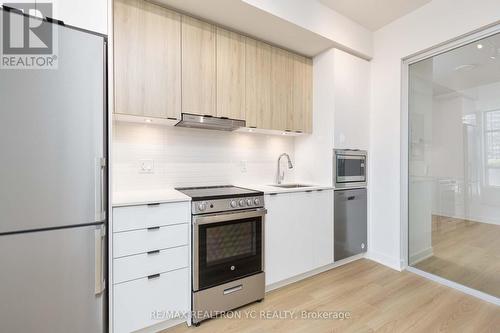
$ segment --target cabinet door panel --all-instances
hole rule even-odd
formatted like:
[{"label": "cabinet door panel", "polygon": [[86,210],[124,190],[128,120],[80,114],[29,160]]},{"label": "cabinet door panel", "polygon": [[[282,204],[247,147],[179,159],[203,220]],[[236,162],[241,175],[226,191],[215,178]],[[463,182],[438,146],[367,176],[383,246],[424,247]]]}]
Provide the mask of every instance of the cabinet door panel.
[{"label": "cabinet door panel", "polygon": [[312,133],[313,129],[313,64],[312,59],[306,57],[305,62],[305,76],[304,83],[305,81],[304,92],[304,101],[305,99],[303,122],[304,120],[304,131],[307,133]]},{"label": "cabinet door panel", "polygon": [[265,253],[266,285],[276,283],[329,264],[333,262],[333,191],[329,190],[308,192],[286,193],[275,195],[266,195],[265,200],[268,211],[266,218],[265,239],[266,249]]},{"label": "cabinet door panel", "polygon": [[180,15],[162,7],[140,0],[117,0],[114,4],[114,47],[115,112],[123,114],[167,118],[180,118],[181,104],[181,47],[180,43],[181,29]]},{"label": "cabinet door panel", "polygon": [[246,81],[246,121],[248,127],[254,127],[268,129],[272,129],[271,106],[271,59],[272,47],[266,43],[260,42],[250,38],[246,38],[246,73],[245,77]]},{"label": "cabinet door panel", "polygon": [[182,112],[187,113],[216,116],[216,39],[215,26],[205,22],[186,16],[182,16]]},{"label": "cabinet door panel", "polygon": [[293,87],[292,85],[293,97],[292,108],[289,110],[287,120],[287,128],[297,132],[312,132],[312,60],[308,58],[295,54],[293,56]]},{"label": "cabinet door panel", "polygon": [[288,113],[292,106],[292,91],[293,69],[293,61],[292,54],[285,50],[274,47],[272,49],[272,58],[271,81],[272,82],[271,91],[272,129],[279,130],[292,130],[287,127],[287,121]]},{"label": "cabinet door panel", "polygon": [[245,37],[239,34],[217,27],[217,117],[225,117],[233,119],[245,119]]}]

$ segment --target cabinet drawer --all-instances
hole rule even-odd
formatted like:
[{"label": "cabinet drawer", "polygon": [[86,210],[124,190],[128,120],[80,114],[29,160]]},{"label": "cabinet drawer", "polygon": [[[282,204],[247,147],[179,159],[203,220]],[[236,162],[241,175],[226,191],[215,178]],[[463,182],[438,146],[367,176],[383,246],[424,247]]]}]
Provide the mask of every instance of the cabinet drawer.
[{"label": "cabinet drawer", "polygon": [[174,271],[160,274],[160,276],[152,279],[144,278],[119,284],[114,286],[114,332],[119,333],[130,332],[153,325],[157,324],[168,319],[169,313],[173,313],[177,314],[181,313],[188,312],[190,307],[190,278],[188,269],[181,269]]},{"label": "cabinet drawer", "polygon": [[116,284],[128,281],[174,270],[188,267],[189,263],[189,257],[188,246],[183,246],[169,249],[158,250],[153,253],[146,253],[114,259],[113,263],[114,277],[114,284]]},{"label": "cabinet drawer", "polygon": [[171,248],[188,244],[189,230],[189,224],[180,224],[178,225],[166,226],[153,229],[146,229],[117,233],[113,234],[113,257],[116,258],[131,255],[139,254],[161,249]]},{"label": "cabinet drawer", "polygon": [[191,209],[190,202],[177,202],[175,203],[155,204],[135,206],[117,207],[113,209],[113,232],[118,232],[127,231],[172,224],[189,223],[191,219]]}]

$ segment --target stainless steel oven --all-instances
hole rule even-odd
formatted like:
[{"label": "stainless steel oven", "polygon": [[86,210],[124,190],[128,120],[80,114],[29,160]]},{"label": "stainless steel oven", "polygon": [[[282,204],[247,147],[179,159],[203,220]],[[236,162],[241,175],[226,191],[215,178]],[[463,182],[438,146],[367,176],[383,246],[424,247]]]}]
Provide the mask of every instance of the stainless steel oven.
[{"label": "stainless steel oven", "polygon": [[220,186],[184,188],[176,189],[192,198],[192,308],[193,312],[192,323],[197,326],[202,321],[218,315],[222,312],[234,309],[253,302],[263,300],[265,291],[264,254],[264,244],[265,216],[267,212],[264,206],[264,196],[262,192],[233,186]]},{"label": "stainless steel oven", "polygon": [[193,291],[198,291],[229,282],[262,272],[264,265],[264,224],[266,211],[263,207],[257,209],[193,216]]},{"label": "stainless steel oven", "polygon": [[366,173],[367,171],[367,151],[358,150],[336,149],[334,152],[334,172],[335,188],[349,188],[366,187],[367,179]]}]

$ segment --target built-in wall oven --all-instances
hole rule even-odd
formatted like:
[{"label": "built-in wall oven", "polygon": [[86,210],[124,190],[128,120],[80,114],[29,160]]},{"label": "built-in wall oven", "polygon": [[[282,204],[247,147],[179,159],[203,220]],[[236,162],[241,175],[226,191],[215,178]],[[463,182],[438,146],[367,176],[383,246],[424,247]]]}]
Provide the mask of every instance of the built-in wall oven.
[{"label": "built-in wall oven", "polygon": [[266,211],[264,207],[264,197],[262,192],[255,191],[231,186],[220,186],[222,187],[203,188],[204,194],[191,188],[178,190],[192,197],[192,304],[193,312],[192,323],[197,325],[204,320],[215,316],[221,313],[264,298],[265,285],[264,260],[264,227]]},{"label": "built-in wall oven", "polygon": [[367,152],[362,150],[334,149],[334,174],[335,188],[354,188],[365,187],[367,182],[367,178],[366,174],[367,170]]}]

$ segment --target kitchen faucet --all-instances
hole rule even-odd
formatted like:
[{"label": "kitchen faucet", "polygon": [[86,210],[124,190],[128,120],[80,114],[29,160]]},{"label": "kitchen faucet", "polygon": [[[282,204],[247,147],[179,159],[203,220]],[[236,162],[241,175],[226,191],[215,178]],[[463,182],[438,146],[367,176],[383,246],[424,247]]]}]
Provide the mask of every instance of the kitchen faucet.
[{"label": "kitchen faucet", "polygon": [[293,165],[291,161],[290,157],[287,153],[283,153],[279,156],[278,160],[277,173],[277,184],[281,184],[284,179],[284,171],[281,172],[281,168],[280,164],[281,158],[285,156],[287,158],[288,162],[288,168],[291,169],[293,168]]}]

